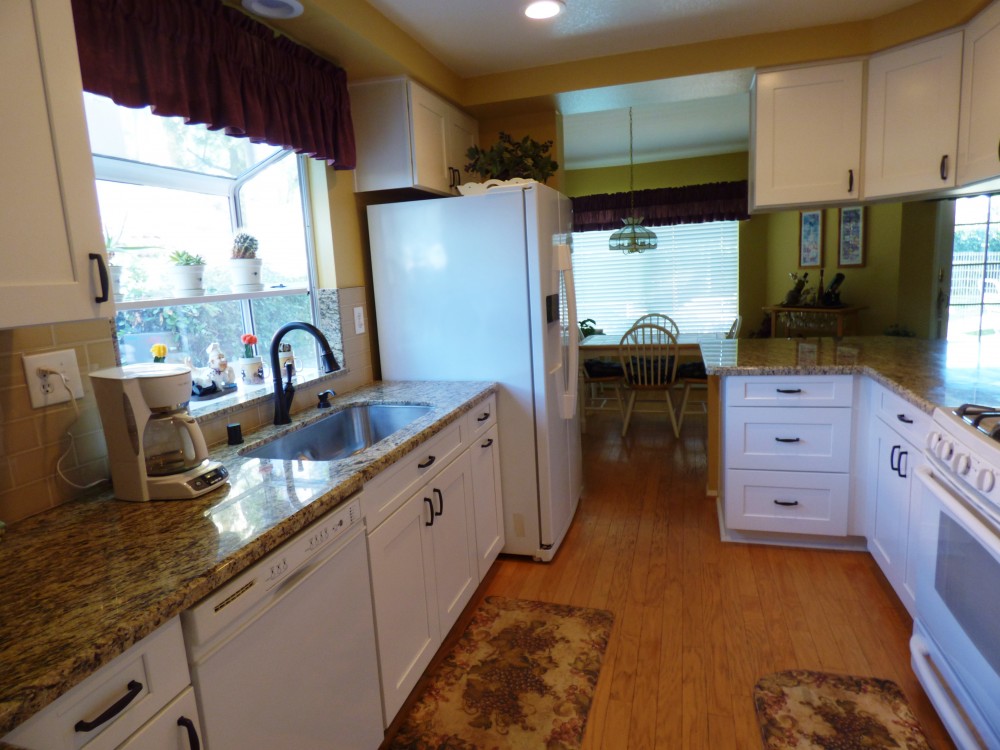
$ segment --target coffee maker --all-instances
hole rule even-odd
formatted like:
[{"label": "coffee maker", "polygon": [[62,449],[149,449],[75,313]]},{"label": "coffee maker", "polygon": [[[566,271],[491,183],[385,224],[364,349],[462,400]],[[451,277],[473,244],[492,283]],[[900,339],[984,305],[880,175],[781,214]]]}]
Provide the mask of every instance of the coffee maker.
[{"label": "coffee maker", "polygon": [[216,488],[228,478],[228,472],[220,463],[209,460],[205,439],[197,423],[187,410],[192,388],[192,374],[187,366],[162,363],[141,363],[95,371],[90,374],[107,442],[114,493],[119,499],[135,501],[194,498]]}]

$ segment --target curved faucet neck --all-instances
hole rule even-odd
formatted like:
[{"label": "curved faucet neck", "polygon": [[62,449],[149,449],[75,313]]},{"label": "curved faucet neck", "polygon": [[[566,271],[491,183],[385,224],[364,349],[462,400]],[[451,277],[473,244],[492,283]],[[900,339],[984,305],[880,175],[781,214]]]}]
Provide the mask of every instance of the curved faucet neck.
[{"label": "curved faucet neck", "polygon": [[274,395],[274,425],[290,424],[291,420],[289,413],[294,392],[294,387],[291,383],[291,376],[289,372],[289,382],[283,386],[282,381],[282,374],[279,362],[279,349],[282,340],[287,333],[293,330],[301,330],[307,332],[315,338],[321,347],[324,370],[329,373],[340,369],[329,343],[321,331],[312,324],[301,321],[294,321],[284,325],[276,331],[270,343],[269,356],[273,379]]}]

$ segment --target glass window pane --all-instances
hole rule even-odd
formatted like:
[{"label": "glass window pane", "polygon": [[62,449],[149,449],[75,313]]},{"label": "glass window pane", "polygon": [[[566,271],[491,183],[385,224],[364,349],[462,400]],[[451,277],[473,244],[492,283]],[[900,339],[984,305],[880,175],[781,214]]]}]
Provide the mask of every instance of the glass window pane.
[{"label": "glass window pane", "polygon": [[986,224],[981,225],[972,225],[956,227],[955,231],[953,249],[953,263],[960,264],[981,264],[985,258],[986,236]]},{"label": "glass window pane", "polygon": [[267,286],[308,287],[308,271],[302,198],[299,180],[298,161],[291,153],[247,180],[240,188],[238,195],[241,220],[244,230],[254,235],[259,241],[258,257],[263,260],[263,283]]},{"label": "glass window pane", "polygon": [[964,198],[956,201],[955,224],[985,223],[989,220],[990,214],[990,201],[989,196],[984,195],[970,198]]},{"label": "glass window pane", "polygon": [[206,350],[212,342],[218,342],[231,363],[241,355],[242,346],[239,338],[246,330],[243,323],[242,306],[239,301],[226,301],[177,306],[148,308],[117,312],[116,325],[123,364],[152,361],[150,347],[158,342],[168,346],[167,362],[190,363],[196,367],[208,366]]},{"label": "glass window pane", "polygon": [[[275,332],[284,324],[295,321],[313,322],[312,312],[309,295],[292,295],[257,299],[251,302],[254,324],[259,340],[258,348],[265,361],[265,366],[269,371],[269,346]],[[319,367],[314,338],[308,334],[300,331],[292,331],[282,340],[292,344],[297,370],[317,371]]]},{"label": "glass window pane", "polygon": [[108,98],[85,92],[84,98],[92,151],[96,155],[108,156],[162,166],[184,169],[203,174],[237,177],[278,152],[281,148],[265,144],[254,144],[245,138],[229,136],[220,131],[209,131],[206,126],[186,123],[183,118],[154,115],[149,108],[134,109],[118,106]]},{"label": "glass window pane", "polygon": [[983,267],[979,265],[955,265],[952,270],[952,279],[950,300],[952,305],[959,305],[978,304],[982,301],[983,287]]},{"label": "glass window pane", "polygon": [[980,305],[951,305],[949,309],[947,339],[951,341],[958,340],[966,340],[972,337],[979,337],[981,310]]},{"label": "glass window pane", "polygon": [[997,224],[991,224],[989,228],[986,263],[1000,263],[1000,222]]}]

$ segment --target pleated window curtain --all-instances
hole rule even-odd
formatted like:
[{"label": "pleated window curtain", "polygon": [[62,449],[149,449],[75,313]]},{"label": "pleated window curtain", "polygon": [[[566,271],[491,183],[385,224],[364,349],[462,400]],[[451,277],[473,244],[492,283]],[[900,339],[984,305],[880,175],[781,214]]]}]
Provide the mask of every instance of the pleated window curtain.
[{"label": "pleated window curtain", "polygon": [[129,107],[151,106],[155,114],[184,117],[190,122],[305,154],[327,162],[337,169],[354,169],[357,160],[345,71],[218,0],[72,0],[84,89]]},{"label": "pleated window curtain", "polygon": [[[742,220],[748,219],[748,181],[734,181],[677,187],[634,191],[635,215],[643,217],[645,226],[666,226],[679,224]],[[630,194],[626,192],[577,197],[572,199],[574,232],[614,230],[622,227],[622,219],[632,216]]]}]

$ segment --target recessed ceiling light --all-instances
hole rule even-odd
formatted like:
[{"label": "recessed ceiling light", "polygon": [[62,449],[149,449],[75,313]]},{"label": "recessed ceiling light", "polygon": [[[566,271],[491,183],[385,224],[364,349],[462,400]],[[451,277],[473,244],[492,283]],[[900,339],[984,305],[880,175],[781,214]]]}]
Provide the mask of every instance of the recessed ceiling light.
[{"label": "recessed ceiling light", "polygon": [[242,0],[243,7],[251,13],[262,17],[274,19],[288,19],[300,16],[303,12],[303,7],[298,0]]},{"label": "recessed ceiling light", "polygon": [[561,0],[535,0],[526,6],[524,12],[527,17],[534,19],[548,19],[556,16],[564,10],[566,4]]}]

